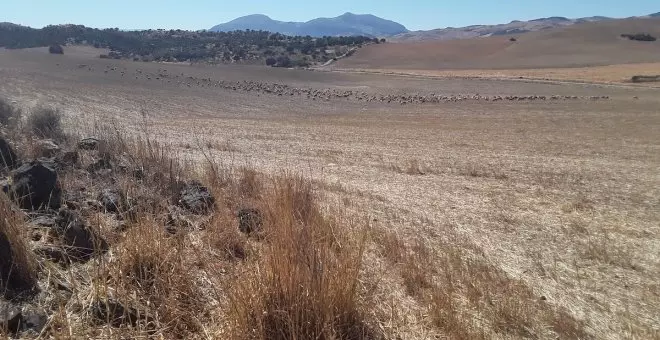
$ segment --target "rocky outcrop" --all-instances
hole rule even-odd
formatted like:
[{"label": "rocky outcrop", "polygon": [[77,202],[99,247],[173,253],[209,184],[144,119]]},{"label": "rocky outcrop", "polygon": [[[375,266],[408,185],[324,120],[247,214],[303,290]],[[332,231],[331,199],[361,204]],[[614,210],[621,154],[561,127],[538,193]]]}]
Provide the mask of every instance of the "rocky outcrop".
[{"label": "rocky outcrop", "polygon": [[9,190],[12,197],[22,209],[37,210],[46,208],[59,209],[61,202],[61,190],[57,180],[56,165],[52,159],[41,158],[30,162],[25,163],[13,172],[11,185]]},{"label": "rocky outcrop", "polygon": [[192,181],[184,185],[179,194],[178,205],[193,213],[197,214],[208,213],[214,207],[215,199],[208,189],[200,183],[196,181]]}]

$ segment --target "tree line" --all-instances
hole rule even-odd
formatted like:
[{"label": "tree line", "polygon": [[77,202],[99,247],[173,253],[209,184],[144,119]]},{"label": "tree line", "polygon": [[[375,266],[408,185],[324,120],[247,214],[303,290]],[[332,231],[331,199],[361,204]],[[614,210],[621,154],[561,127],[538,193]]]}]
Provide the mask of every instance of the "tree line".
[{"label": "tree line", "polygon": [[106,48],[111,51],[105,58],[128,58],[147,61],[198,61],[221,62],[264,62],[268,59],[287,60],[286,66],[302,66],[306,63],[323,62],[335,57],[332,50],[340,51],[369,44],[385,42],[384,40],[362,36],[315,37],[307,36],[288,36],[283,34],[252,30],[225,32],[171,30],[147,30],[125,31],[116,28],[102,29],[91,28],[80,25],[53,25],[38,29],[10,24],[0,24],[0,46],[12,49],[53,46],[54,45],[87,45],[99,48]]}]

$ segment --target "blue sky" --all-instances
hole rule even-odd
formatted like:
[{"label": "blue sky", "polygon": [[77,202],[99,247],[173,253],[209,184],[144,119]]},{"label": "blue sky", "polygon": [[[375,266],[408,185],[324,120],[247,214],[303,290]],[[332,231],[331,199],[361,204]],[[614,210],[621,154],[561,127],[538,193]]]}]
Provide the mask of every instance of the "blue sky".
[{"label": "blue sky", "polygon": [[72,23],[101,28],[116,27],[123,29],[144,28],[156,28],[207,29],[217,24],[248,14],[265,14],[275,19],[286,21],[304,21],[318,17],[332,17],[348,12],[363,14],[368,13],[399,22],[412,30],[440,28],[450,26],[456,27],[477,24],[487,24],[504,23],[517,19],[523,20],[551,16],[580,17],[597,15],[617,17],[644,15],[660,11],[660,0],[508,0],[504,1],[484,0],[339,0],[235,0],[231,1],[221,0],[61,0],[0,0],[0,22],[7,21],[39,28],[48,24]]}]

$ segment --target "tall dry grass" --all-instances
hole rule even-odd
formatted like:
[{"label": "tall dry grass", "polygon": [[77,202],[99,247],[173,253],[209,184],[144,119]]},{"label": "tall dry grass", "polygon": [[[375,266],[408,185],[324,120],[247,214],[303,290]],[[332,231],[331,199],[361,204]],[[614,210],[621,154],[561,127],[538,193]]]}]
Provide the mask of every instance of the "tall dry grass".
[{"label": "tall dry grass", "polygon": [[23,219],[17,209],[4,194],[0,194],[0,291],[3,297],[11,299],[20,298],[31,295],[37,290],[37,278],[36,265],[32,254],[27,244],[27,235]]},{"label": "tall dry grass", "polygon": [[286,175],[272,181],[272,191],[267,194],[267,220],[264,233],[266,240],[261,256],[236,278],[242,284],[234,287],[230,293],[230,318],[234,339],[365,339],[377,337],[367,322],[359,286],[366,232],[355,235],[334,220],[324,217],[319,210],[310,183],[301,177]]}]

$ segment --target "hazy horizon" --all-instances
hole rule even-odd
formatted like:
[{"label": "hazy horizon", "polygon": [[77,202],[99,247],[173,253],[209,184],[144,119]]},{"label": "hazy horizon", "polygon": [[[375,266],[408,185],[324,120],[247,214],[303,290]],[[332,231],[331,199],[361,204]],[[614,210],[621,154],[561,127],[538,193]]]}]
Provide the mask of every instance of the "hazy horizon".
[{"label": "hazy horizon", "polygon": [[598,16],[621,18],[646,15],[660,11],[657,1],[635,0],[623,2],[613,0],[576,2],[565,0],[557,0],[550,3],[533,3],[518,0],[503,4],[469,0],[458,3],[446,1],[419,0],[414,7],[401,2],[368,0],[359,2],[344,0],[335,1],[331,6],[310,4],[301,0],[290,0],[287,6],[260,0],[250,0],[228,3],[206,0],[196,1],[194,5],[171,1],[137,1],[117,0],[111,3],[96,3],[91,8],[86,0],[66,0],[59,2],[43,0],[6,3],[1,6],[0,22],[8,22],[38,28],[51,24],[78,24],[96,28],[145,29],[173,29],[202,30],[250,14],[264,14],[275,20],[303,22],[320,17],[335,17],[347,12],[358,14],[371,14],[403,24],[410,30],[426,30],[448,27],[458,27],[481,24],[496,24],[507,23],[513,20],[528,20],[556,16],[572,18]]}]

